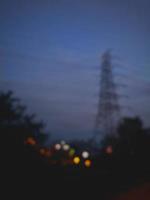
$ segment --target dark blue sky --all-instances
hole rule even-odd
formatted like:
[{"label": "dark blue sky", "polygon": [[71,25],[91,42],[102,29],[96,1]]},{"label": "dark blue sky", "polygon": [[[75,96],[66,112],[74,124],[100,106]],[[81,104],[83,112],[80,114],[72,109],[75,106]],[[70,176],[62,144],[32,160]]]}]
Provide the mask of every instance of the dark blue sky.
[{"label": "dark blue sky", "polygon": [[115,77],[117,82],[126,83],[128,87],[121,90],[118,92],[128,94],[130,98],[126,100],[122,100],[121,104],[130,105],[133,109],[133,113],[141,115],[145,121],[146,125],[150,124],[150,111],[149,107],[150,97],[150,12],[150,0],[128,0],[124,1],[118,0],[41,0],[6,0],[0,2],[0,24],[1,28],[0,37],[0,84],[2,89],[13,89],[17,95],[23,100],[23,103],[28,105],[29,112],[35,112],[40,118],[45,120],[47,124],[47,130],[53,132],[53,137],[80,138],[88,137],[93,129],[94,121],[96,113],[98,97],[98,91],[100,56],[107,48],[113,48],[114,64],[119,63],[115,69],[116,74],[125,74],[126,78]]}]

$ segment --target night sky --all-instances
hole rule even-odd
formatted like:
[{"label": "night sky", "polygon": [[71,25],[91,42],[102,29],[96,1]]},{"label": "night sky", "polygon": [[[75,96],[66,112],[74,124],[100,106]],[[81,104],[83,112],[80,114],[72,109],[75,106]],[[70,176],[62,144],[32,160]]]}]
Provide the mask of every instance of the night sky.
[{"label": "night sky", "polygon": [[114,71],[116,83],[126,84],[126,87],[122,88],[118,86],[118,93],[130,96],[119,101],[124,107],[129,106],[133,109],[122,109],[122,113],[133,115],[138,113],[143,119],[146,126],[150,125],[150,110],[149,106],[150,98],[150,11],[150,1],[148,0],[65,0],[1,0],[0,6],[0,89],[6,90],[11,89],[14,91],[16,96],[22,99],[23,104],[27,105],[28,111],[36,113],[39,119],[43,119],[47,124],[47,133],[52,132],[52,138],[88,138],[92,133],[97,109],[99,86],[99,74],[101,58],[101,54],[111,47],[114,60]]}]

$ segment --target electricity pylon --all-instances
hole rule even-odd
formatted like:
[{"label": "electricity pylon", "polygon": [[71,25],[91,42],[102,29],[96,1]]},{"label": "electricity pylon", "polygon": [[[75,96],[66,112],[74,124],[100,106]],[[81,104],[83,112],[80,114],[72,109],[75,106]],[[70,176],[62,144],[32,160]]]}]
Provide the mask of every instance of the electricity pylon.
[{"label": "electricity pylon", "polygon": [[95,124],[94,137],[95,141],[97,137],[101,138],[101,136],[115,134],[116,132],[117,125],[120,118],[120,106],[118,102],[118,95],[116,89],[116,85],[114,81],[114,77],[112,67],[113,69],[112,62],[111,52],[107,51],[102,55],[101,70],[100,77],[100,81],[99,85],[100,85],[99,97],[98,106],[98,111],[96,117]]}]

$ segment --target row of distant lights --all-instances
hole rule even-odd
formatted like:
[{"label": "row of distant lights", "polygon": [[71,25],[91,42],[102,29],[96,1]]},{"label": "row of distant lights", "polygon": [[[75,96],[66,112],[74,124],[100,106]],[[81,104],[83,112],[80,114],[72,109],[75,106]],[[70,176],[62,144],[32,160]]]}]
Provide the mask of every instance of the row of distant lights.
[{"label": "row of distant lights", "polygon": [[[75,154],[75,150],[74,149],[70,147],[71,146],[64,141],[61,141],[60,145],[59,143],[55,144],[55,149],[58,151],[62,149],[65,151],[69,151],[69,155],[72,156]],[[90,167],[91,165],[91,160],[89,158],[90,155],[89,152],[85,151],[83,151],[82,154],[81,153],[83,160],[84,158],[84,163],[86,167]],[[81,158],[79,156],[75,156],[73,159],[73,163],[76,165],[79,165],[81,161]]]},{"label": "row of distant lights", "polygon": [[[73,156],[73,162],[75,165],[79,165],[81,161],[82,157],[84,160],[84,165],[87,167],[91,167],[91,163],[92,164],[90,159],[89,158],[90,155],[89,152],[85,151],[83,151],[81,155],[83,157],[75,156],[74,157],[75,153],[75,149],[71,148],[69,144],[68,145],[65,141],[61,141],[60,144],[58,143],[54,145],[55,150],[58,151],[62,149],[65,151],[69,151],[69,154],[72,158]],[[25,140],[25,144],[28,144],[34,146],[37,144],[35,139],[31,137],[29,137]],[[113,149],[111,145],[110,145],[106,147],[105,152],[109,155],[111,155],[113,153]],[[43,155],[50,156],[51,153],[48,151],[43,150],[45,149],[40,149],[40,154]]]}]

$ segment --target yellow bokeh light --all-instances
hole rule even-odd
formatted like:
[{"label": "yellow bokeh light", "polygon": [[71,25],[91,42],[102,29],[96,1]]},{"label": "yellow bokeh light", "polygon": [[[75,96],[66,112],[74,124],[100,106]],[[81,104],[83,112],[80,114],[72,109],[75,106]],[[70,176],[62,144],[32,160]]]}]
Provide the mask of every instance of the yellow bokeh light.
[{"label": "yellow bokeh light", "polygon": [[73,161],[74,163],[74,164],[78,165],[80,162],[80,158],[78,157],[74,157]]},{"label": "yellow bokeh light", "polygon": [[85,162],[84,163],[86,167],[90,167],[91,165],[91,160],[85,160]]}]

